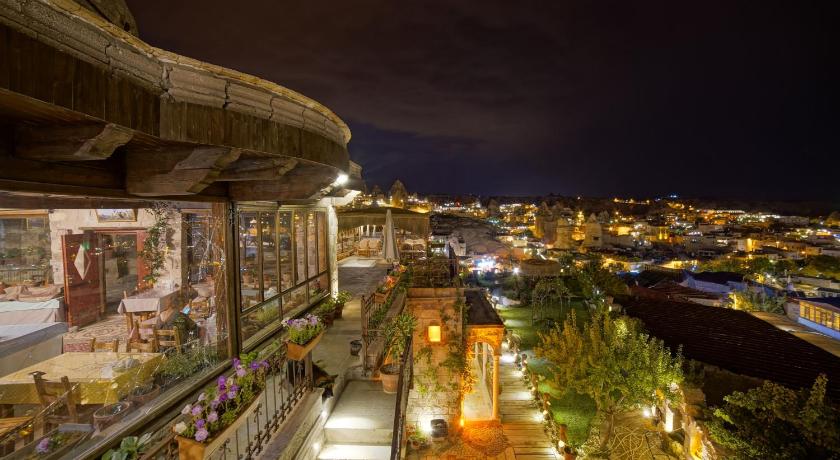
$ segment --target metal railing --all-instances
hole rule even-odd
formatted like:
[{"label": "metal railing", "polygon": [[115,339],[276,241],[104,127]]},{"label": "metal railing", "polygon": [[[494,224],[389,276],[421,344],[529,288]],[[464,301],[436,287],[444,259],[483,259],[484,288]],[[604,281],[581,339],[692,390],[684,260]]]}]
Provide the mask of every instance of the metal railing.
[{"label": "metal railing", "polygon": [[412,336],[406,337],[406,344],[405,351],[402,357],[398,386],[392,436],[391,451],[391,460],[397,460],[402,458],[406,442],[404,437],[405,433],[406,418],[406,414],[409,392],[411,388],[413,380],[413,344]]},{"label": "metal railing", "polygon": [[[259,402],[255,410],[248,415],[249,419],[228,436],[217,450],[207,454],[214,459],[252,459],[257,457],[311,388],[312,376],[306,374],[305,361],[295,361],[286,359],[286,343],[266,347],[271,350],[260,354],[260,359],[266,359],[269,363],[269,371],[266,379],[264,391],[258,396]],[[152,446],[141,456],[141,460],[166,460],[178,458],[177,442],[171,428],[182,417],[177,417],[161,427],[155,434]]]}]

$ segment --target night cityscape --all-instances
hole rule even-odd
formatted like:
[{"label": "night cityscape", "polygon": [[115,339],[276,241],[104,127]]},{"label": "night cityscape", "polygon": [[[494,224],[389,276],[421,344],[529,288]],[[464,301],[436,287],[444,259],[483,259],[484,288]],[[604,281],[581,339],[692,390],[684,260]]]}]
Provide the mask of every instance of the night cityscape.
[{"label": "night cityscape", "polygon": [[202,460],[206,459],[573,460],[840,459],[840,145],[836,104],[838,7],[830,2],[481,2],[227,2],[219,0],[3,0],[0,4],[0,323],[0,459]]}]

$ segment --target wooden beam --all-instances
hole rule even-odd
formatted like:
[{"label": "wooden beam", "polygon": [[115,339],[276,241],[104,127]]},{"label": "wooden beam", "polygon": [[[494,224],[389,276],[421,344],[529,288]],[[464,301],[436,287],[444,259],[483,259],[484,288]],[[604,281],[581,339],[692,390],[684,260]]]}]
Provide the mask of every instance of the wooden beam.
[{"label": "wooden beam", "polygon": [[215,181],[224,169],[239,158],[242,150],[226,147],[197,147],[192,149],[156,151],[144,150],[133,150],[126,152],[126,190],[131,194],[139,196],[164,196],[191,195],[199,193]]},{"label": "wooden beam", "polygon": [[133,136],[133,130],[114,124],[83,123],[85,124],[75,124],[44,126],[20,125],[16,126],[15,145],[15,156],[29,159],[53,161],[86,161],[107,159],[112,155],[115,149],[129,142]]},{"label": "wooden beam", "polygon": [[291,157],[281,157],[274,156],[270,157],[241,157],[226,168],[217,179],[217,181],[241,181],[264,180],[278,179],[297,166],[298,160]]},{"label": "wooden beam", "polygon": [[318,195],[333,182],[336,175],[335,168],[314,163],[298,162],[298,164],[281,178],[270,180],[239,181],[230,183],[228,191],[231,199],[237,201],[265,200],[270,201],[309,200]]}]

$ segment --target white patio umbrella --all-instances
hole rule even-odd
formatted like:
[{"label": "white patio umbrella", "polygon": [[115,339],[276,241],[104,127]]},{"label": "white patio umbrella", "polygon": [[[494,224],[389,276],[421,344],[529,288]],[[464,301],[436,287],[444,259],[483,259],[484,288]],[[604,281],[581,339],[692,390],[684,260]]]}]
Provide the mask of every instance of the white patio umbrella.
[{"label": "white patio umbrella", "polygon": [[391,262],[399,260],[399,254],[396,240],[392,214],[389,208],[386,213],[386,218],[383,230],[383,257],[389,262]]}]

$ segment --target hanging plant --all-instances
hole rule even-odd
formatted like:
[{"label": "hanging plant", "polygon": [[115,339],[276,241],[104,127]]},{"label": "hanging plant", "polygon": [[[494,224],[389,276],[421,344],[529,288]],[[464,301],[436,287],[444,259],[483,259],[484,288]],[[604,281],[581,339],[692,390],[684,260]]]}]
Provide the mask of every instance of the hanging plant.
[{"label": "hanging plant", "polygon": [[143,277],[144,283],[153,286],[159,278],[165,266],[165,259],[169,249],[168,240],[171,231],[170,222],[170,218],[172,211],[171,205],[161,202],[157,202],[151,207],[147,211],[153,215],[154,221],[152,226],[147,229],[147,236],[143,244],[143,248],[141,253],[149,273]]}]

